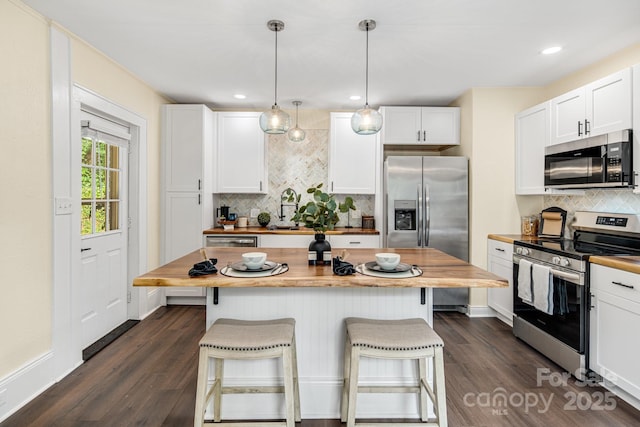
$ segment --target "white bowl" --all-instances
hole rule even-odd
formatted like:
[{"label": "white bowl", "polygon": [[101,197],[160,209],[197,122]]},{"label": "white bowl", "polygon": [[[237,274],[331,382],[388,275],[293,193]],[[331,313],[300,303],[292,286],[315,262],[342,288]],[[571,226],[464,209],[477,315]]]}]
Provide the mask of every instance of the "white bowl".
[{"label": "white bowl", "polygon": [[262,268],[267,258],[267,254],[263,252],[250,252],[242,254],[243,262],[247,269],[252,270],[256,270]]},{"label": "white bowl", "polygon": [[400,255],[395,253],[378,253],[374,256],[376,256],[376,261],[380,268],[384,270],[392,270],[396,268],[400,262]]}]

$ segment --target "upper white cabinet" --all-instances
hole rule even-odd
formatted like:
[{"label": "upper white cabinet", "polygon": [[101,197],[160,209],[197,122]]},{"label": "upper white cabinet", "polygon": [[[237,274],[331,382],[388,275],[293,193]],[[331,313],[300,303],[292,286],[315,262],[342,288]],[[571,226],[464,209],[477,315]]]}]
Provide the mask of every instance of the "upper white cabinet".
[{"label": "upper white cabinet", "polygon": [[632,69],[628,68],[559,96],[551,100],[551,145],[578,139],[607,133],[632,127]]},{"label": "upper white cabinet", "polygon": [[267,147],[268,141],[259,125],[260,112],[217,112],[217,119],[216,193],[267,193],[268,189]]},{"label": "upper white cabinet", "polygon": [[509,284],[509,288],[488,288],[488,306],[495,310],[499,319],[511,326],[513,325],[513,263],[512,259],[513,253],[513,244],[503,242],[491,239],[488,239],[488,251],[487,270],[508,280]]},{"label": "upper white cabinet", "polygon": [[381,138],[384,144],[413,145],[460,145],[460,109],[456,107],[392,107],[381,107],[380,111],[383,116],[383,126],[381,132]]},{"label": "upper white cabinet", "polygon": [[328,173],[329,183],[329,192],[337,194],[375,194],[376,186],[376,176],[378,153],[378,140],[376,135],[358,135],[351,129],[351,121],[352,113],[330,113],[329,169]]},{"label": "upper white cabinet", "polygon": [[545,164],[544,160],[545,148],[549,143],[550,135],[550,101],[543,103],[518,113],[515,117],[515,193],[519,195],[545,194],[544,181],[544,172]]}]

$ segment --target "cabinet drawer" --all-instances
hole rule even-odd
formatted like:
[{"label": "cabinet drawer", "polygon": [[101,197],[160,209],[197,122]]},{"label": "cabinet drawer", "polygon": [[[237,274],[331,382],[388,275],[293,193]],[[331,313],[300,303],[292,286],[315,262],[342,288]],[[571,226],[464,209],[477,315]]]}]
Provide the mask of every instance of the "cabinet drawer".
[{"label": "cabinet drawer", "polygon": [[329,237],[332,248],[377,248],[380,246],[379,241],[379,235],[333,235]]},{"label": "cabinet drawer", "polygon": [[513,244],[503,242],[498,240],[488,239],[488,256],[495,256],[502,259],[510,261],[512,260],[513,250]]},{"label": "cabinet drawer", "polygon": [[640,302],[640,275],[608,267],[597,265],[591,265],[591,285],[592,289],[598,292],[606,292],[634,302]]}]

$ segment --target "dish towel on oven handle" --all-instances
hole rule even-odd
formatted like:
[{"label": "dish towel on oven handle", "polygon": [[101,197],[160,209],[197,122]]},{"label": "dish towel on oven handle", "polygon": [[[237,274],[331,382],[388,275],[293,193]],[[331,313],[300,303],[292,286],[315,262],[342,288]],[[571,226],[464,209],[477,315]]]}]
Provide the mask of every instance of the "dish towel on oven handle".
[{"label": "dish towel on oven handle", "polygon": [[518,297],[522,299],[524,303],[532,304],[532,286],[531,279],[532,263],[524,259],[520,259],[519,263],[517,288],[518,292]]},{"label": "dish towel on oven handle", "polygon": [[533,264],[532,270],[533,294],[533,306],[537,309],[551,315],[553,314],[553,278],[550,268],[539,264]]}]

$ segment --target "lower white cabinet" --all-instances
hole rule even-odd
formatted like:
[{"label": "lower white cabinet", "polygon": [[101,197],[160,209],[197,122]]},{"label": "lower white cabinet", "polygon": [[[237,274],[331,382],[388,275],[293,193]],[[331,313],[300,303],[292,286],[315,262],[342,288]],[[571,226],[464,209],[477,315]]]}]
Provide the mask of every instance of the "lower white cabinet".
[{"label": "lower white cabinet", "polygon": [[599,265],[591,264],[591,293],[589,367],[603,377],[605,386],[620,397],[636,407],[640,407],[640,370],[638,366],[638,356],[640,352],[640,342],[637,338],[637,332],[640,328],[640,275]]},{"label": "lower white cabinet", "polygon": [[495,310],[498,318],[512,327],[513,321],[513,264],[512,260],[513,248],[513,244],[491,239],[488,239],[488,259],[487,261],[488,271],[509,280],[509,288],[488,288],[488,306]]},{"label": "lower white cabinet", "polygon": [[333,249],[334,248],[376,248],[380,247],[380,235],[370,235],[346,234],[344,235],[333,235],[329,236],[329,241]]},{"label": "lower white cabinet", "polygon": [[259,236],[259,247],[278,248],[308,248],[309,244],[314,240],[314,235],[275,235],[265,234]]}]

